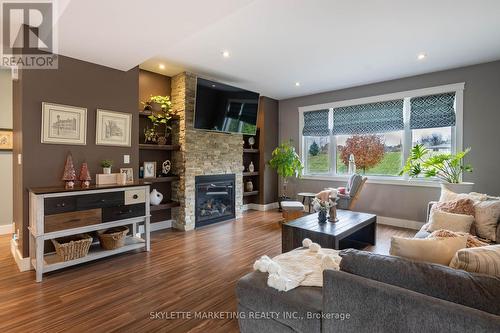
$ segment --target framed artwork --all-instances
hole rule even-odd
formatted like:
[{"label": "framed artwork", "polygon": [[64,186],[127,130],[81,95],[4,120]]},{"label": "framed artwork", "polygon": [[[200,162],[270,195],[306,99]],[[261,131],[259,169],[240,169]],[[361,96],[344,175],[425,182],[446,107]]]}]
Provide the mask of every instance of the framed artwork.
[{"label": "framed artwork", "polygon": [[87,109],[85,108],[42,102],[42,116],[41,143],[55,144],[86,145],[87,120]]},{"label": "framed artwork", "polygon": [[12,129],[0,129],[0,151],[12,151],[13,147],[13,133]]},{"label": "framed artwork", "polygon": [[120,173],[125,173],[127,175],[126,180],[129,183],[133,182],[134,178],[133,177],[133,168],[120,168]]},{"label": "framed artwork", "polygon": [[131,132],[132,114],[130,113],[119,112],[97,109],[96,122],[96,145],[131,147]]},{"label": "framed artwork", "polygon": [[144,170],[144,178],[156,178],[156,162],[144,162],[144,166],[143,164]]}]

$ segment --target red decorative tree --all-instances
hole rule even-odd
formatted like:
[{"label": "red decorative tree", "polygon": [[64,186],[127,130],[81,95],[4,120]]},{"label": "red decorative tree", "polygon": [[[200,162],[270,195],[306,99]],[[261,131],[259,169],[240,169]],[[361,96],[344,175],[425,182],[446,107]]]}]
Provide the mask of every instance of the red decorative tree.
[{"label": "red decorative tree", "polygon": [[384,143],[381,137],[377,135],[354,135],[346,140],[345,146],[339,146],[342,162],[347,166],[349,163],[349,158],[350,154],[353,154],[355,158],[356,167],[363,170],[363,174],[368,169],[378,164],[383,159],[384,153]]},{"label": "red decorative tree", "polygon": [[76,179],[76,174],[73,162],[71,153],[70,152],[67,156],[63,175],[62,180],[66,182],[66,183],[65,187],[69,189],[73,188],[74,186],[74,182]]},{"label": "red decorative tree", "polygon": [[92,179],[89,171],[87,163],[82,163],[80,171],[79,179],[81,182],[81,187],[84,188],[88,188],[90,184],[90,180]]}]

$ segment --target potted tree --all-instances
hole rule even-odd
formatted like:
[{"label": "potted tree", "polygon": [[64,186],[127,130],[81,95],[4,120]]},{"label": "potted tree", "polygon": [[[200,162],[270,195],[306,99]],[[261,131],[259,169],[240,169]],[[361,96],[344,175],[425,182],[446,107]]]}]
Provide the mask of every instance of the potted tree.
[{"label": "potted tree", "polygon": [[288,178],[293,177],[300,177],[303,169],[303,165],[301,160],[296,152],[291,140],[289,142],[285,142],[278,146],[272,153],[272,158],[268,162],[269,166],[277,171],[278,175],[282,178],[282,193],[279,198],[279,205],[281,211],[281,201],[287,200],[291,199],[287,195]]},{"label": "potted tree", "polygon": [[418,144],[412,148],[411,153],[400,175],[407,174],[412,178],[422,175],[428,178],[436,178],[441,180],[441,187],[452,191],[456,193],[467,193],[471,191],[474,183],[461,181],[463,172],[472,172],[472,165],[462,163],[465,156],[470,152],[470,148],[456,154],[451,154],[447,153],[441,154],[432,154],[430,150],[421,144]]},{"label": "potted tree", "polygon": [[[145,110],[150,110],[152,114],[148,116],[152,123],[152,128],[147,127],[144,131],[145,137],[145,143],[150,142],[157,143],[161,145],[166,144],[171,128],[167,123],[172,118],[171,113],[171,102],[169,96],[150,96],[149,101],[143,103],[145,106]],[[164,128],[164,132],[160,132],[159,130],[162,126]]]}]

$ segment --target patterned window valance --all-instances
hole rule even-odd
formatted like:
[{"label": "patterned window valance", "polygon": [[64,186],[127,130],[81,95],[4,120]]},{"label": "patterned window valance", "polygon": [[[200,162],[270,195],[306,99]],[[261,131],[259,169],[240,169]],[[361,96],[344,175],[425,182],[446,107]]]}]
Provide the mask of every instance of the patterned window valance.
[{"label": "patterned window valance", "polygon": [[403,100],[392,100],[388,101],[365,104],[334,108],[333,113],[333,135],[340,135],[363,134],[372,133],[381,133],[402,130],[404,129],[403,114]]},{"label": "patterned window valance", "polygon": [[302,132],[303,136],[329,136],[330,132],[329,127],[328,115],[330,110],[326,109],[322,110],[314,111],[304,112],[304,126]]},{"label": "patterned window valance", "polygon": [[454,106],[455,96],[455,92],[451,93],[448,93],[411,98],[410,102],[411,106],[410,121],[410,125],[411,129],[430,128],[454,126],[456,121]]}]

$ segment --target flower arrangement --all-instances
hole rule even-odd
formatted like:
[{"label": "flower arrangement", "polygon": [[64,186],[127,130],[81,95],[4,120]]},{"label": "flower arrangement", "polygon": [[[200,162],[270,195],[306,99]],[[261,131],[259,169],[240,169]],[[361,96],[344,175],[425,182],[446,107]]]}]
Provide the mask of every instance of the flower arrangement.
[{"label": "flower arrangement", "polygon": [[331,200],[322,200],[319,198],[315,198],[312,202],[312,206],[315,211],[318,212],[318,219],[320,223],[324,223],[327,219],[327,215],[330,209],[334,206],[334,202]]}]

